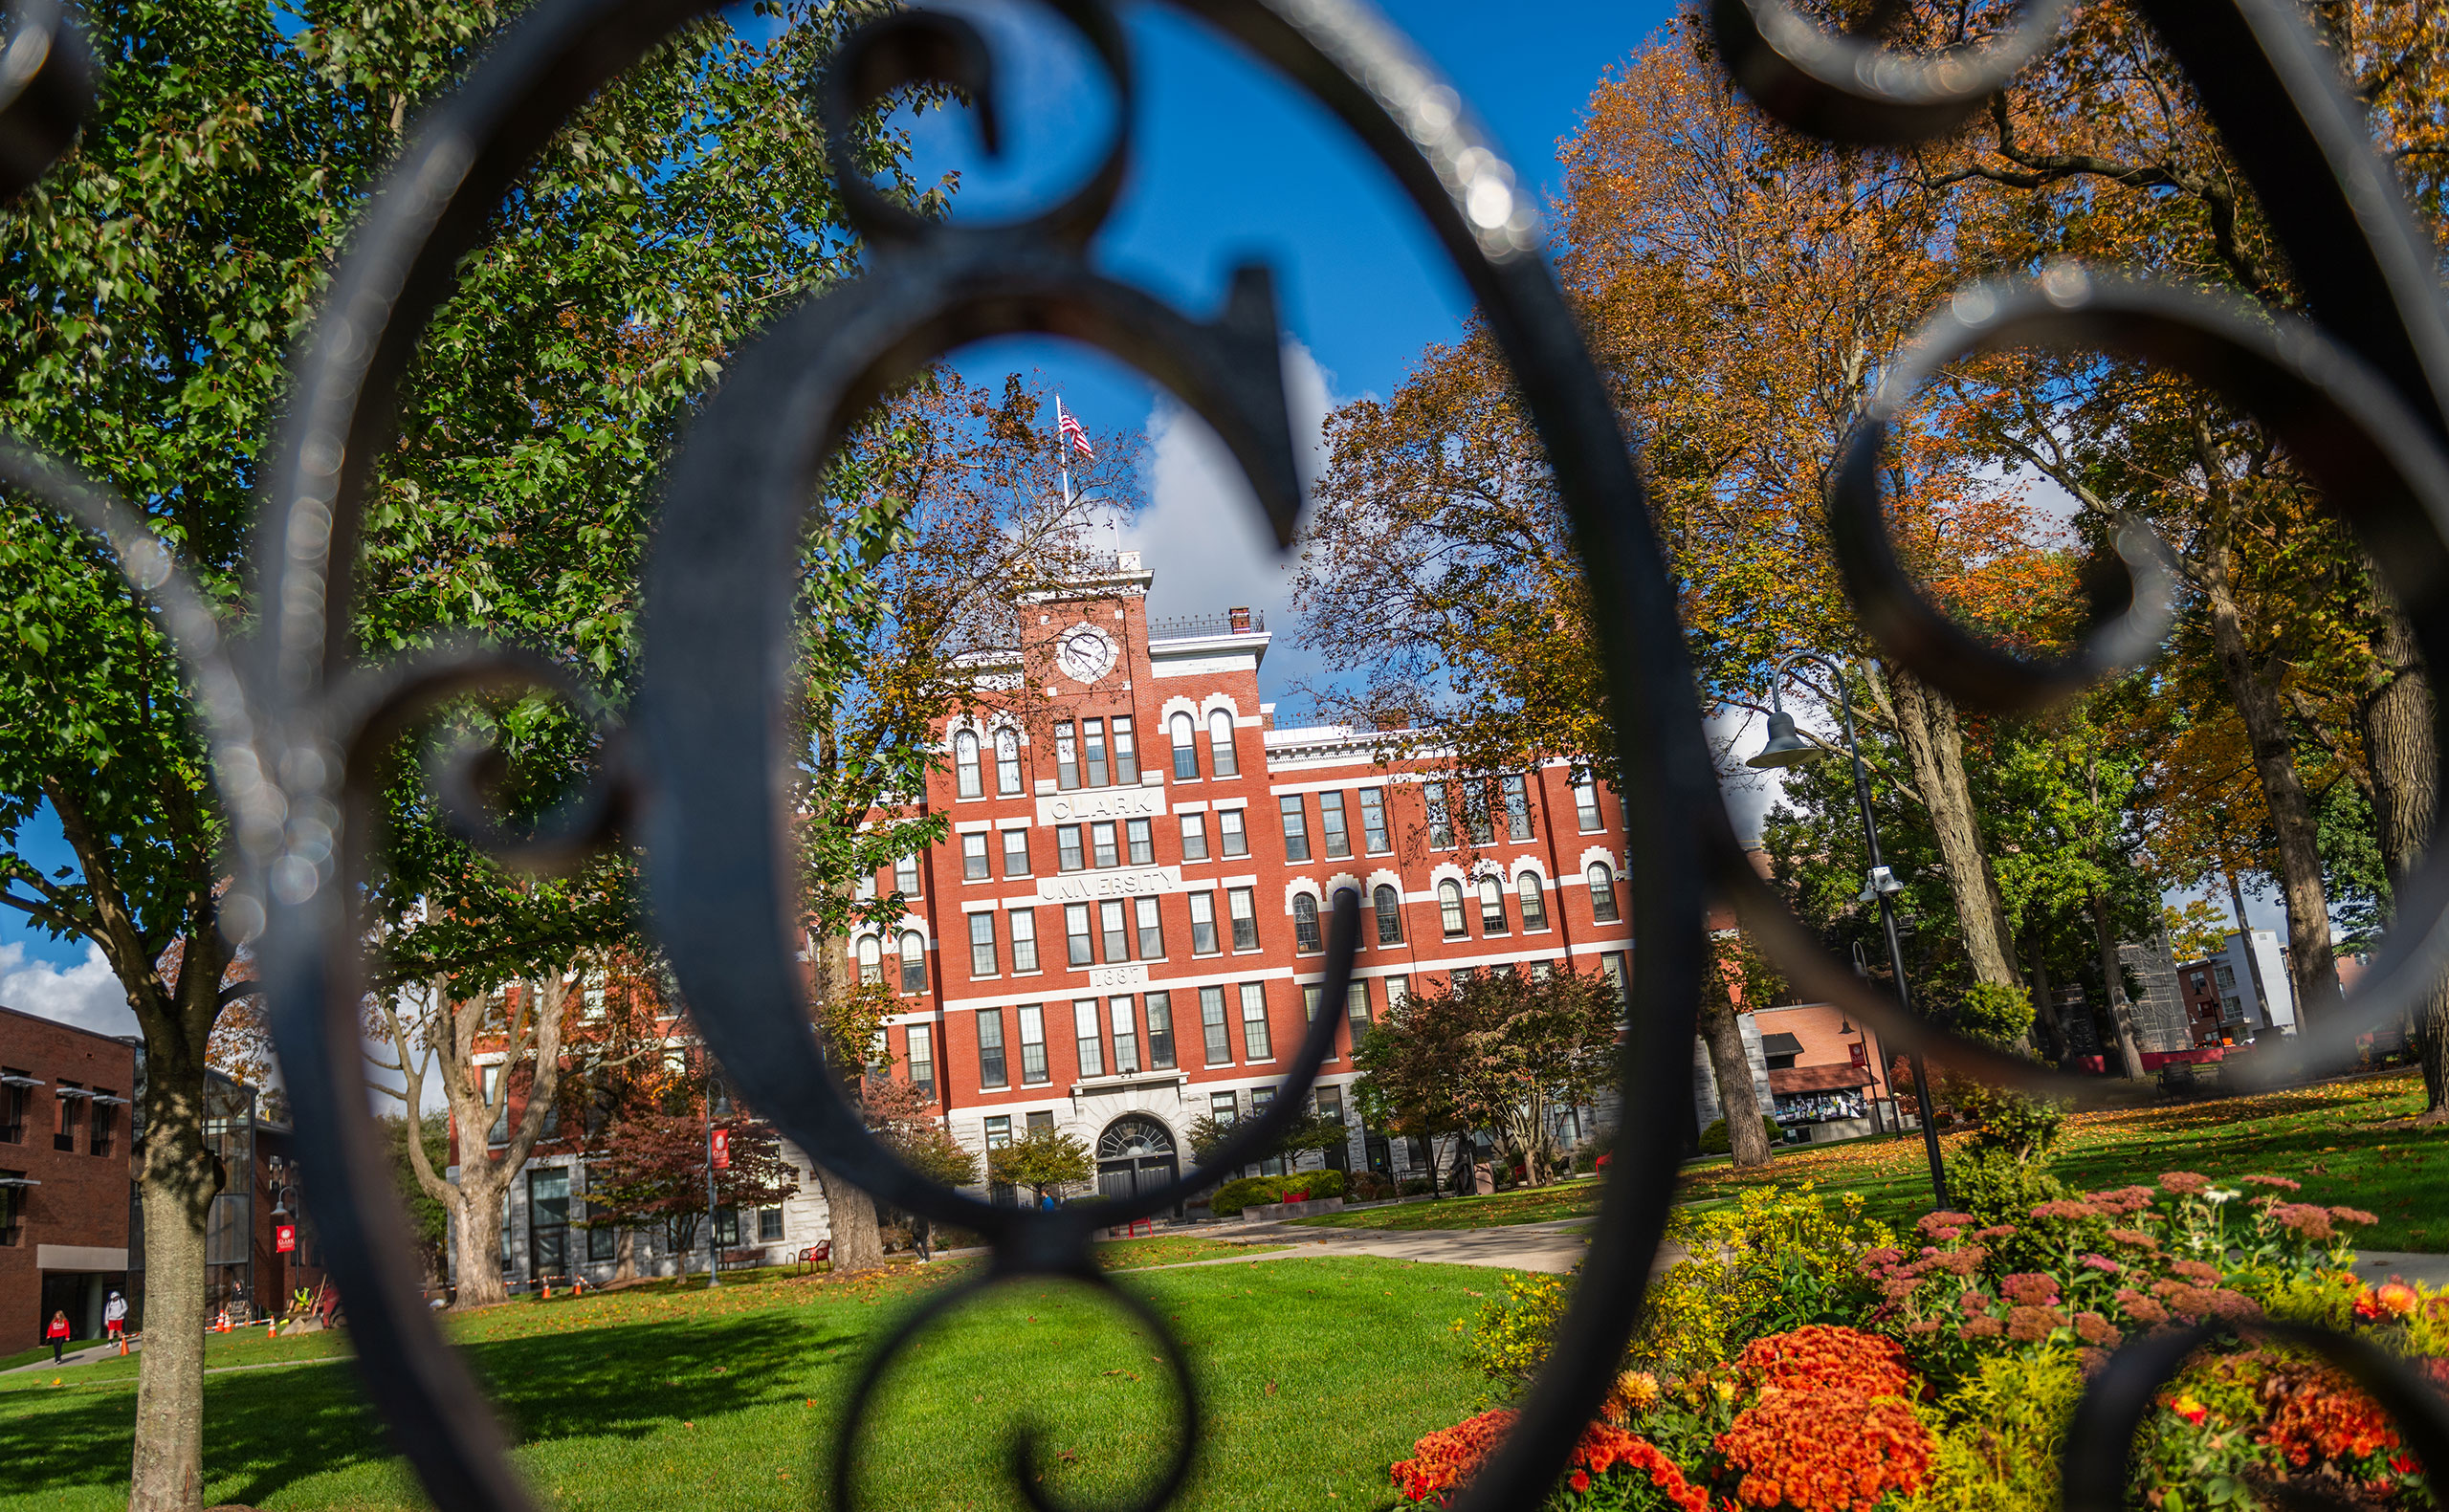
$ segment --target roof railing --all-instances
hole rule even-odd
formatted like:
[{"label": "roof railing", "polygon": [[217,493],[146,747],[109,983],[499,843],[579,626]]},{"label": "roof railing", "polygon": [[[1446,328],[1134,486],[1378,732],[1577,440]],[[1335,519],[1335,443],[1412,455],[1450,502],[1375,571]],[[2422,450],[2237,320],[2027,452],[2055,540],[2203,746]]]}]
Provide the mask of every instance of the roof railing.
[{"label": "roof railing", "polygon": [[1240,634],[1263,633],[1266,629],[1264,611],[1236,606],[1221,614],[1180,617],[1150,621],[1149,636],[1152,641],[1189,639]]}]

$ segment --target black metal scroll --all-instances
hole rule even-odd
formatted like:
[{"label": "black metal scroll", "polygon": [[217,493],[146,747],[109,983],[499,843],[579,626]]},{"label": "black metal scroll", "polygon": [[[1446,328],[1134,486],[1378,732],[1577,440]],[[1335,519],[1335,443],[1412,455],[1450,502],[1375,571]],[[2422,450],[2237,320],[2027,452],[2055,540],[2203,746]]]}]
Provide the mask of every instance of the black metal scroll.
[{"label": "black metal scroll", "polygon": [[[813,1157],[893,1205],[986,1235],[992,1264],[907,1321],[871,1360],[839,1428],[835,1496],[849,1506],[858,1428],[883,1370],[919,1327],[996,1280],[1064,1277],[1120,1298],[1092,1261],[1084,1215],[991,1208],[917,1176],[867,1135],[827,1066],[802,1002],[777,731],[791,643],[789,577],[812,480],[862,411],[898,381],[961,343],[1021,331],[1070,336],[1141,367],[1212,424],[1248,473],[1279,542],[1291,541],[1300,514],[1268,274],[1245,268],[1217,318],[1202,321],[1093,272],[1083,253],[1117,196],[1130,148],[1127,127],[1081,186],[1037,216],[992,228],[926,223],[873,192],[841,155],[847,122],[901,85],[938,80],[971,98],[990,151],[1000,141],[992,57],[975,29],[943,15],[903,11],[854,33],[819,86],[837,178],[873,254],[868,274],[785,316],[740,351],[681,446],[647,568],[640,693],[605,723],[604,757],[587,795],[544,837],[492,830],[457,767],[437,778],[465,833],[522,865],[567,860],[620,834],[644,845],[652,924],[710,1043],[745,1096]],[[233,656],[159,544],[126,510],[31,457],[0,451],[0,481],[43,496],[103,537],[156,604],[193,673],[238,854],[228,926],[254,940],[311,1178],[327,1194],[324,1243],[349,1305],[364,1387],[438,1505],[498,1512],[528,1506],[496,1425],[421,1305],[383,1153],[361,1104],[357,893],[372,861],[372,774],[402,730],[440,700],[477,687],[544,688],[585,706],[588,692],[557,668],[479,646],[361,667],[345,634],[362,502],[409,354],[493,212],[538,149],[590,96],[712,6],[708,0],[541,0],[428,116],[352,241],[302,358],[254,546],[261,634]],[[1484,311],[1544,446],[1588,578],[1625,781],[1634,914],[1643,947],[1622,1068],[1625,1157],[1613,1163],[1581,1288],[1512,1435],[1463,1496],[1467,1512],[1536,1503],[1615,1376],[1670,1205],[1705,940],[1701,876],[1736,900],[1797,981],[1908,1042],[2027,1082],[2031,1069],[1948,1039],[1864,991],[1753,877],[1725,821],[1666,573],[1620,424],[1545,260],[1530,195],[1432,68],[1357,0],[1173,0],[1302,86],[1372,150],[1435,231]],[[1969,641],[1926,603],[1886,548],[1870,477],[1884,423],[1931,365],[1959,351],[2026,339],[2112,345],[2213,380],[2290,435],[2387,563],[2437,665],[2449,639],[2449,471],[2438,452],[2449,383],[2449,329],[2420,232],[2290,0],[2140,0],[2195,78],[2308,286],[2321,289],[2326,330],[2101,278],[1960,293],[1889,378],[1834,495],[1835,535],[1866,623],[1893,655],[1972,705],[2026,704],[2146,652],[2159,631],[2151,546],[2129,540],[2136,603],[2064,666],[2032,667]],[[1820,32],[1776,0],[1716,0],[1711,11],[1733,78],[1789,122],[1849,142],[1895,142],[1949,129],[2042,49],[2064,0],[2037,0],[2006,37],[1917,60]],[[0,193],[21,188],[67,143],[89,78],[48,0],[26,0],[0,63]],[[2410,896],[2373,1005],[2405,1002],[2449,957],[2449,863],[2437,854]],[[1282,1096],[1198,1172],[1098,1210],[1100,1224],[1156,1211],[1251,1155],[1291,1117],[1335,1032],[1319,1015]],[[1108,0],[1048,0],[1106,68],[1130,120],[1130,51]],[[1142,1501],[1160,1505],[1183,1484],[1198,1445],[1193,1374],[1173,1349],[1182,1439]],[[2087,1412],[2129,1435],[2151,1389],[2116,1366]],[[1338,1001],[1356,951],[1357,898],[1335,904],[1324,997]],[[2449,1442],[2435,1398],[2399,1395],[2425,1444]],[[1043,1507],[1026,1442],[1014,1447],[1016,1494]]]}]

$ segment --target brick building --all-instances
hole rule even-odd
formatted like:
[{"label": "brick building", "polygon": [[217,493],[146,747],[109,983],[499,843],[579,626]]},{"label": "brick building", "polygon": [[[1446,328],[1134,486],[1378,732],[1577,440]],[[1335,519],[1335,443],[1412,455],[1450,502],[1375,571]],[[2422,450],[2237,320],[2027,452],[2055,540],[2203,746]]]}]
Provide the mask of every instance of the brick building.
[{"label": "brick building", "polygon": [[[99,1337],[105,1294],[117,1288],[131,1300],[131,1326],[141,1324],[144,1257],[129,1157],[139,1136],[143,1063],[142,1044],[0,1007],[0,1355],[34,1347],[53,1311],[66,1311],[77,1339]],[[288,1290],[320,1283],[320,1249],[296,1190],[291,1130],[261,1116],[255,1090],[210,1072],[207,1089],[207,1144],[232,1176],[209,1209],[206,1261],[210,1302],[257,1309],[276,1305]],[[279,1250],[279,1229],[292,1229],[293,1250]]]},{"label": "brick building", "polygon": [[99,1336],[105,1294],[127,1286],[131,1186],[128,1164],[130,1102],[136,1084],[137,1048],[130,1042],[0,1007],[0,1355],[33,1348],[53,1311],[67,1311],[78,1338]]},{"label": "brick building", "polygon": [[[1260,618],[1239,608],[1207,620],[1151,622],[1145,611],[1153,574],[1126,552],[1072,591],[1026,606],[1049,655],[982,670],[988,686],[1010,690],[1015,711],[958,719],[944,729],[947,758],[920,803],[951,821],[949,839],[875,880],[908,901],[902,924],[856,933],[850,946],[862,975],[895,985],[907,1002],[887,1029],[897,1073],[932,1084],[960,1142],[982,1150],[1043,1126],[1076,1134],[1094,1150],[1105,1191],[1156,1183],[1188,1163],[1183,1135],[1193,1119],[1245,1117],[1272,1099],[1313,1013],[1344,1018],[1313,1095],[1322,1110],[1350,1118],[1351,1037],[1401,995],[1468,970],[1573,968],[1624,977],[1632,948],[1619,802],[1559,760],[1489,780],[1477,796],[1446,792],[1429,761],[1379,761],[1376,734],[1335,726],[1278,729],[1257,681],[1270,639]],[[1361,947],[1348,1002],[1321,1004],[1325,922],[1346,889],[1361,901]],[[1404,1174],[1426,1156],[1360,1131],[1334,1162]],[[1579,1109],[1557,1131],[1568,1145],[1590,1132]]]}]

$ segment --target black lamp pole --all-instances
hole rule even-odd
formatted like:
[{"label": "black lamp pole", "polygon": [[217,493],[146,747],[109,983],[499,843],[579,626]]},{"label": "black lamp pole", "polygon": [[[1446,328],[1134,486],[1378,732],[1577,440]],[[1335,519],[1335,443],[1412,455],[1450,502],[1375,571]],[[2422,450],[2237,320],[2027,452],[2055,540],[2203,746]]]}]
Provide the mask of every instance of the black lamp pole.
[{"label": "black lamp pole", "polygon": [[[1861,756],[1851,714],[1850,697],[1842,667],[1826,658],[1810,653],[1791,653],[1774,664],[1771,684],[1772,709],[1768,745],[1746,764],[1764,770],[1792,766],[1825,756],[1825,748],[1796,734],[1791,716],[1783,712],[1779,690],[1788,668],[1796,662],[1810,661],[1828,669],[1840,694],[1842,730],[1852,769],[1856,797],[1865,839],[1869,869],[1865,892],[1877,902],[1901,1009],[1911,1012],[1908,981],[1891,897],[1902,887],[1889,876],[1879,848],[1866,767]],[[1908,1050],[1908,1062],[1913,1080],[1918,1113],[1937,1210],[1948,1210],[1949,1198],[1924,1061],[1918,1050]]]}]

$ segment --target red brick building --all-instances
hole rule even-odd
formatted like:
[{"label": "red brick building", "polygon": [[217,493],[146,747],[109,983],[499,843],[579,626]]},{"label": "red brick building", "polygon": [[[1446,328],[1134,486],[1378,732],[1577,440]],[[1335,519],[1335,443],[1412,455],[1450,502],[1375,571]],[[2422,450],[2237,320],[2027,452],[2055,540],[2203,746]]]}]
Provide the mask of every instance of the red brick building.
[{"label": "red brick building", "polygon": [[66,1311],[79,1338],[99,1336],[105,1293],[127,1288],[131,1185],[128,1165],[130,1100],[135,1086],[137,1051],[133,1043],[0,1007],[0,1355],[33,1348],[53,1311]]},{"label": "red brick building", "polygon": [[[1622,980],[1632,951],[1620,804],[1560,761],[1488,779],[1477,800],[1447,791],[1432,760],[1379,762],[1375,734],[1338,727],[1277,728],[1257,680],[1270,639],[1259,618],[1238,608],[1203,621],[1149,621],[1151,574],[1128,552],[1071,594],[1026,606],[1048,654],[984,673],[1016,712],[953,721],[943,732],[946,760],[920,801],[951,822],[949,839],[876,880],[909,900],[904,923],[852,938],[861,975],[896,985],[907,1004],[887,1030],[897,1073],[932,1084],[957,1138],[978,1150],[1050,1126],[1091,1144],[1107,1191],[1165,1178],[1185,1162],[1184,1130],[1199,1116],[1246,1116],[1274,1096],[1313,1012],[1344,1018],[1314,1094],[1323,1110],[1348,1115],[1351,1035],[1405,992],[1487,968],[1601,970]],[[1321,1004],[1325,923],[1345,889],[1361,901],[1361,948],[1348,1002]],[[1356,1129],[1346,1162],[1401,1172],[1423,1157]],[[1569,1144],[1588,1133],[1578,1113],[1557,1131]]]},{"label": "red brick building", "polygon": [[[143,1256],[129,1157],[142,1128],[134,1114],[143,1073],[143,1047],[133,1040],[108,1037],[0,1006],[0,1355],[35,1347],[53,1311],[66,1311],[77,1339],[99,1338],[106,1292],[121,1290],[131,1301],[131,1327],[141,1322]],[[259,1117],[255,1091],[215,1073],[207,1088],[207,1142],[232,1176],[208,1212],[208,1288],[214,1302],[274,1307],[288,1289],[320,1283],[320,1250],[298,1202],[289,1129]],[[296,1249],[279,1251],[278,1229],[291,1225]]]}]

